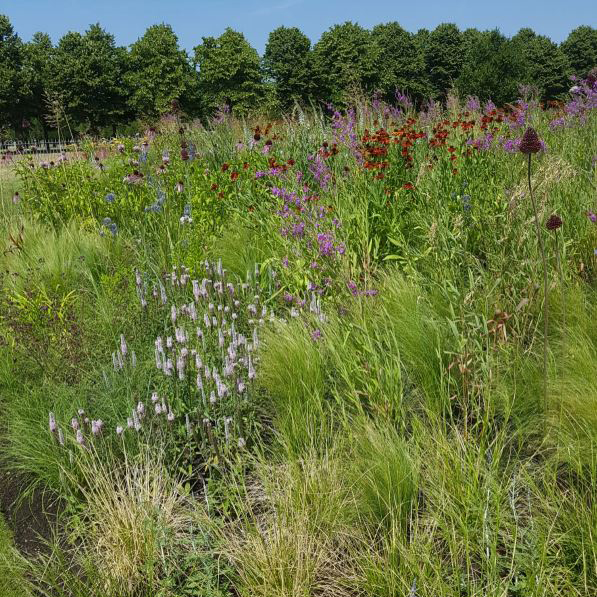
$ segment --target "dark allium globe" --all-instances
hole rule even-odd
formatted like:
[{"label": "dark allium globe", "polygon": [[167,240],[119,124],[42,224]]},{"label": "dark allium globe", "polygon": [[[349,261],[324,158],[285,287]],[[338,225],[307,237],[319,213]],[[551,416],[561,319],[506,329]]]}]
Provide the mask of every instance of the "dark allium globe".
[{"label": "dark allium globe", "polygon": [[541,143],[536,131],[532,127],[528,127],[525,132],[522,138],[519,149],[522,153],[527,154],[536,153],[541,150]]},{"label": "dark allium globe", "polygon": [[558,215],[554,214],[549,217],[546,223],[546,228],[551,231],[554,231],[558,229],[562,226],[562,220]]}]

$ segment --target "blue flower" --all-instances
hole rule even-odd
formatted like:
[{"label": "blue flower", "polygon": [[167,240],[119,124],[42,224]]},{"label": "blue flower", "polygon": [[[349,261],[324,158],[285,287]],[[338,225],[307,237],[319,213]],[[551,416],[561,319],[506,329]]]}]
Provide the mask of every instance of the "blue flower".
[{"label": "blue flower", "polygon": [[106,202],[111,203],[115,200],[115,196],[114,193],[108,193],[107,195],[106,193],[105,200]]}]

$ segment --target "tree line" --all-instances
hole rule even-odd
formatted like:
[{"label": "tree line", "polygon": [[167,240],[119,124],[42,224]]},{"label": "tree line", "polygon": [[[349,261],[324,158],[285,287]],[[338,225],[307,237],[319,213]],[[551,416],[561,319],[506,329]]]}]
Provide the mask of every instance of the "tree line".
[{"label": "tree line", "polygon": [[502,105],[517,98],[520,85],[531,85],[542,101],[557,99],[571,87],[570,75],[585,76],[597,63],[597,29],[587,26],[576,27],[560,45],[526,27],[509,39],[497,30],[461,29],[449,23],[411,33],[395,22],[378,25],[369,30],[351,22],[331,26],[314,45],[297,27],[280,27],[271,32],[262,57],[241,33],[228,28],[218,37],[204,37],[191,54],[182,49],[172,28],[165,23],[152,26],[128,48],[116,45],[114,36],[95,23],[86,32],[68,32],[54,45],[48,34],[37,32],[28,43],[21,40],[6,16],[0,15],[0,130],[17,137],[48,136],[61,124],[75,133],[106,134],[139,122],[149,122],[176,107],[189,117],[208,118],[221,109],[243,115],[254,111],[283,112],[297,105],[344,105],[354,89],[377,94],[383,100],[395,102],[397,90],[418,105],[428,97],[443,102],[452,88],[464,97],[470,95]]}]

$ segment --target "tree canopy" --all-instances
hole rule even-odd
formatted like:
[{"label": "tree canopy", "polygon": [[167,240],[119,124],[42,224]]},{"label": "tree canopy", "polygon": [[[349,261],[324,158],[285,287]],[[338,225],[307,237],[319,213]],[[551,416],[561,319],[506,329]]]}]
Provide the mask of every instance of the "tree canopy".
[{"label": "tree canopy", "polygon": [[255,49],[249,44],[243,34],[228,27],[220,37],[204,37],[201,44],[195,47],[195,61],[199,69],[199,88],[201,96],[201,105],[206,113],[211,113],[219,107],[224,105],[238,113],[246,114],[251,108],[255,107],[263,95],[263,86],[259,55]]},{"label": "tree canopy", "polygon": [[178,39],[170,26],[165,24],[150,26],[143,36],[132,45],[128,57],[128,68],[124,78],[129,96],[128,104],[137,116],[148,118],[154,118],[170,110],[174,100],[179,102],[182,109],[192,112],[198,108],[197,74],[193,69],[186,52],[179,47]]},{"label": "tree canopy", "polygon": [[517,99],[521,85],[536,88],[542,100],[562,99],[571,87],[571,75],[586,77],[597,65],[597,29],[585,25],[575,28],[560,45],[526,27],[509,39],[497,30],[459,29],[454,23],[442,23],[432,30],[407,31],[397,22],[378,24],[370,30],[350,21],[332,26],[313,44],[299,28],[281,26],[270,32],[262,57],[241,32],[228,28],[219,36],[204,36],[189,56],[168,24],[151,25],[129,48],[117,46],[114,36],[95,23],[85,33],[70,31],[54,44],[48,35],[40,31],[24,44],[6,16],[0,15],[0,130],[5,135],[28,136],[33,130],[47,132],[54,124],[47,104],[59,105],[75,132],[97,133],[135,121],[151,122],[172,109],[174,99],[186,117],[208,118],[223,106],[240,115],[262,110],[277,113],[291,109],[295,103],[343,107],[355,101],[355,93],[377,94],[389,102],[398,101],[404,93],[420,104],[428,98],[445,101],[451,90],[502,105]]}]

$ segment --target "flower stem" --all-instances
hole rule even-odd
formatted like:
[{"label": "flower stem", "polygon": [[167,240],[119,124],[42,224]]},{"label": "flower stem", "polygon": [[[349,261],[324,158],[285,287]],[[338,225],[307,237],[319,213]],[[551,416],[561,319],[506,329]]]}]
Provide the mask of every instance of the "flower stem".
[{"label": "flower stem", "polygon": [[544,300],[544,331],[543,354],[543,369],[544,403],[544,414],[547,415],[548,395],[548,317],[549,313],[548,296],[548,275],[546,255],[541,228],[539,222],[537,207],[532,190],[531,179],[531,152],[528,155],[528,183],[530,196],[534,214],[535,225],[543,266]]}]

